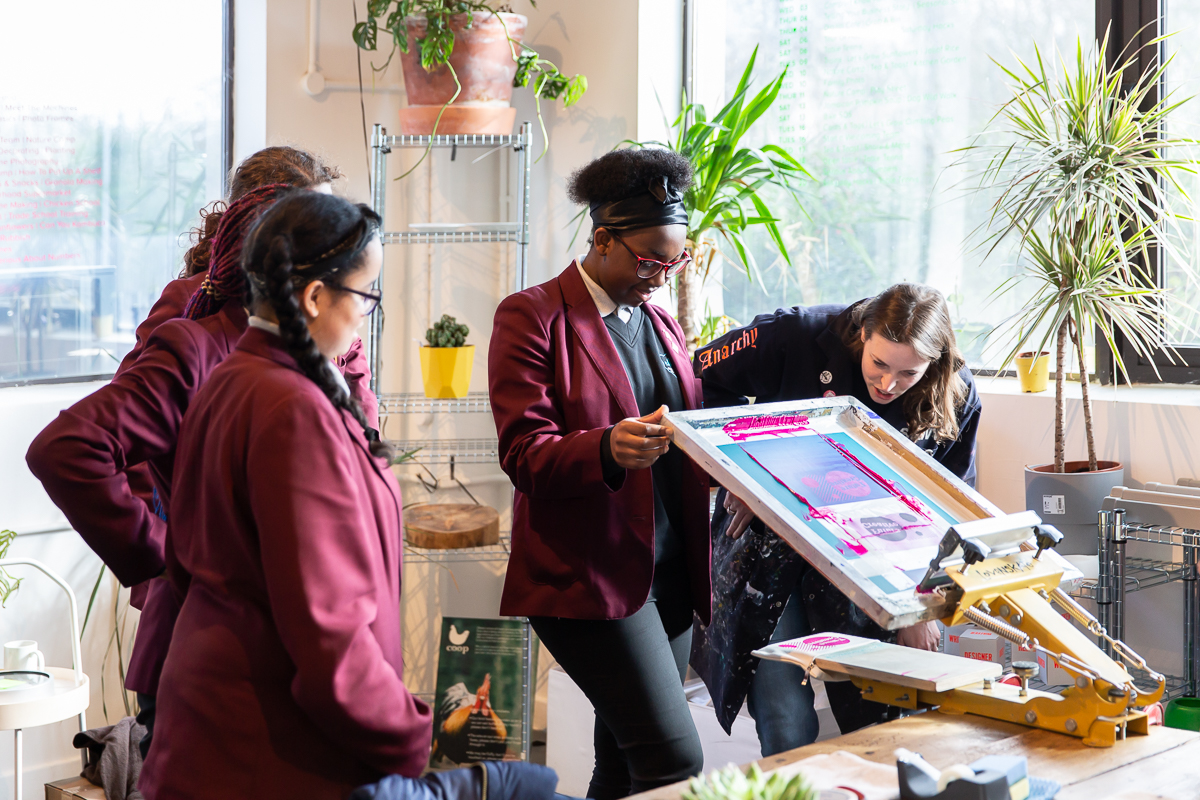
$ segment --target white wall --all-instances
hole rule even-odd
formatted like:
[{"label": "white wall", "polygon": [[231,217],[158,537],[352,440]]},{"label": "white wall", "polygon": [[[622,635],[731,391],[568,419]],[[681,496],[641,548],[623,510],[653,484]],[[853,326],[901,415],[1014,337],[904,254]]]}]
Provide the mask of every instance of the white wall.
[{"label": "white wall", "polygon": [[[9,556],[32,558],[43,562],[70,584],[77,597],[81,622],[102,563],[70,528],[25,465],[24,454],[35,435],[64,408],[99,387],[101,383],[71,384],[0,389],[0,527],[15,530],[20,534],[9,550]],[[17,592],[0,611],[0,643],[26,637],[37,640],[50,666],[71,666],[68,606],[62,591],[29,567],[13,567],[12,575],[25,579]],[[112,723],[124,715],[114,650],[102,685],[101,672],[114,628],[115,581],[107,574],[96,599],[93,614],[82,639],[83,668],[91,680],[91,706],[86,714],[90,726],[105,725],[105,705]],[[44,797],[43,783],[79,773],[79,756],[69,743],[77,728],[76,720],[25,731],[25,800]],[[12,733],[0,733],[0,798],[11,798],[13,757]],[[138,613],[132,610],[126,620],[126,634],[131,633]],[[124,606],[128,592],[121,593]]]}]

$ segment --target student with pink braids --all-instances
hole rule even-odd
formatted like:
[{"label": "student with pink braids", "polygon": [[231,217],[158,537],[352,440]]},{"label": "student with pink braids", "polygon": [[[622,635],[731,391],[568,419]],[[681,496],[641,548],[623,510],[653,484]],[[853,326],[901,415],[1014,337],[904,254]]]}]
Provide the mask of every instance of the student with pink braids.
[{"label": "student with pink braids", "polygon": [[[36,437],[27,454],[27,464],[74,527],[125,586],[150,580],[125,687],[137,693],[141,711],[139,719],[152,733],[157,683],[180,602],[162,575],[165,564],[164,545],[168,526],[167,513],[172,487],[175,446],[183,414],[208,375],[232,350],[249,324],[244,304],[247,292],[241,258],[243,240],[251,225],[287,185],[275,184],[248,191],[224,212],[213,241],[210,267],[185,307],[186,317],[161,323],[147,339],[135,361],[123,367],[111,383],[67,409]],[[128,470],[142,463],[149,468],[156,496],[155,513],[131,489]],[[149,746],[150,734],[142,743],[143,755]]]},{"label": "student with pink braids", "polygon": [[[289,146],[271,146],[258,151],[241,162],[230,177],[228,199],[215,202],[200,211],[201,224],[192,231],[193,244],[185,254],[180,276],[168,284],[137,329],[135,346],[126,354],[116,372],[117,376],[135,362],[149,339],[161,324],[183,316],[185,307],[207,277],[217,230],[229,204],[237,201],[249,192],[271,184],[279,184],[326,193],[332,193],[334,182],[343,176],[337,167],[326,163],[312,153]],[[336,361],[355,396],[359,398],[372,428],[378,430],[377,401],[369,386],[371,375],[361,340],[356,339],[351,349]],[[125,470],[130,491],[143,500],[152,515],[157,508],[165,507],[155,491],[153,478],[145,464],[134,464]],[[124,585],[131,586],[130,604],[142,610],[149,584],[147,580],[131,583],[121,571],[114,567],[114,572]],[[130,528],[129,536],[136,536],[142,529]]]}]

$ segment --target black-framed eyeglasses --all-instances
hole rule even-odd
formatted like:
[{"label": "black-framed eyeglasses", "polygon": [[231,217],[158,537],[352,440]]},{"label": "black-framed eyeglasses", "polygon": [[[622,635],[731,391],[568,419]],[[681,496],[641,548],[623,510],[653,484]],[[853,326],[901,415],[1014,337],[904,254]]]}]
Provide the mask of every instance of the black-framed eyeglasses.
[{"label": "black-framed eyeglasses", "polygon": [[339,284],[330,283],[329,285],[333,288],[356,295],[360,298],[360,302],[363,316],[369,316],[378,308],[383,296],[380,291],[369,292],[365,292],[349,288]]},{"label": "black-framed eyeglasses", "polygon": [[690,254],[685,251],[681,257],[671,262],[663,262],[642,257],[635,253],[619,236],[610,230],[609,234],[623,246],[637,261],[637,276],[643,279],[652,279],[660,272],[665,270],[668,279],[677,275],[685,269],[692,260]]}]

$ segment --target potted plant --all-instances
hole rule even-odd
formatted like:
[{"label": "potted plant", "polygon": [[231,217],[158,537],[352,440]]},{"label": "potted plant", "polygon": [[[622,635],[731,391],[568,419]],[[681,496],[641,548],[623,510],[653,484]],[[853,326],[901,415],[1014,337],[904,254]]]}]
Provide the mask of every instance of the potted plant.
[{"label": "potted plant", "polygon": [[816,791],[803,773],[794,773],[789,778],[780,773],[764,774],[755,762],[746,773],[732,764],[721,770],[715,770],[707,776],[701,775],[691,779],[681,794],[683,800],[816,800],[820,792]]},{"label": "potted plant", "polygon": [[362,50],[376,51],[381,28],[391,34],[392,46],[387,61],[375,71],[384,71],[399,51],[409,106],[400,111],[403,134],[511,134],[516,112],[509,105],[513,87],[533,85],[544,142],[545,128],[540,109],[540,99],[562,99],[566,107],[575,104],[588,88],[583,75],[567,78],[555,65],[521,42],[528,18],[493,0],[368,0],[368,19],[355,25],[353,39]]},{"label": "potted plant", "polygon": [[[1001,369],[1024,351],[1040,353],[1053,341],[1056,363],[1055,451],[1053,463],[1025,467],[1027,506],[1065,530],[1064,553],[1096,553],[1095,514],[1111,488],[1124,480],[1121,463],[1097,458],[1085,347],[1087,332],[1094,330],[1110,349],[1117,371],[1129,379],[1117,340],[1118,332],[1139,356],[1149,360],[1160,349],[1174,358],[1160,331],[1185,323],[1167,302],[1167,291],[1154,281],[1155,247],[1175,258],[1177,269],[1189,270],[1172,240],[1172,228],[1179,223],[1168,192],[1180,172],[1193,172],[1195,162],[1172,156],[1177,148],[1195,141],[1169,137],[1162,122],[1181,103],[1153,95],[1167,64],[1138,75],[1137,59],[1122,53],[1111,66],[1106,61],[1107,35],[1097,50],[1087,52],[1078,40],[1073,64],[1060,57],[1061,71],[1051,74],[1038,51],[1035,66],[1019,61],[1013,70],[999,65],[1009,80],[1012,94],[981,136],[964,149],[966,161],[979,160],[979,188],[997,195],[986,228],[989,255],[1003,239],[1014,238],[1025,270],[1000,286],[999,294],[1032,284],[1032,297],[998,332],[1010,341]],[[1078,364],[1088,459],[1068,462],[1065,453],[1064,418],[1068,346],[1072,348]]]},{"label": "potted plant", "polygon": [[622,145],[667,147],[684,155],[693,166],[694,182],[683,198],[689,214],[687,247],[693,262],[676,278],[677,316],[691,353],[697,347],[704,322],[699,303],[701,289],[723,256],[734,259],[752,281],[759,269],[742,236],[750,226],[764,225],[781,257],[790,265],[790,258],[778,225],[780,220],[761,193],[767,187],[779,188],[798,203],[796,180],[811,177],[796,159],[776,144],[768,144],[758,148],[742,144],[742,137],[773,104],[788,72],[786,68],[762,89],[751,97],[750,83],[757,53],[756,47],[729,102],[710,119],[704,104],[688,103],[670,126],[676,137],[669,143],[624,141]]},{"label": "potted plant", "polygon": [[464,398],[468,393],[475,349],[474,345],[465,345],[465,339],[469,332],[468,326],[458,323],[454,316],[445,315],[426,332],[427,344],[420,347],[420,359],[425,395],[430,398]]},{"label": "potted plant", "polygon": [[[7,601],[19,588],[22,578],[13,578],[4,568],[0,567],[0,607],[6,606]],[[11,530],[0,530],[0,559],[6,558],[9,547],[15,539],[17,534]]]}]

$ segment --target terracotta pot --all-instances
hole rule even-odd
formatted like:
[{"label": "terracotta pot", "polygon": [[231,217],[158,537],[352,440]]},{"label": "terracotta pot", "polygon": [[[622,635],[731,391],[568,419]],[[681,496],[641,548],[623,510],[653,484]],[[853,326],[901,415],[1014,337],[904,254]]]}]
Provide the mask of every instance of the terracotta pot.
[{"label": "terracotta pot", "polygon": [[[467,13],[451,17],[451,28],[455,34],[455,42],[450,61],[462,87],[459,96],[442,117],[436,133],[511,133],[516,110],[510,108],[516,64],[512,56],[514,45],[509,42],[509,36],[519,44],[526,29],[527,17],[511,13],[494,14],[473,11],[469,28]],[[409,52],[401,55],[408,107],[401,110],[401,130],[408,134],[430,134],[439,110],[455,95],[455,80],[445,64],[429,73],[420,64],[420,42],[425,36],[428,22],[424,17],[409,16],[405,20],[410,44]]]}]

